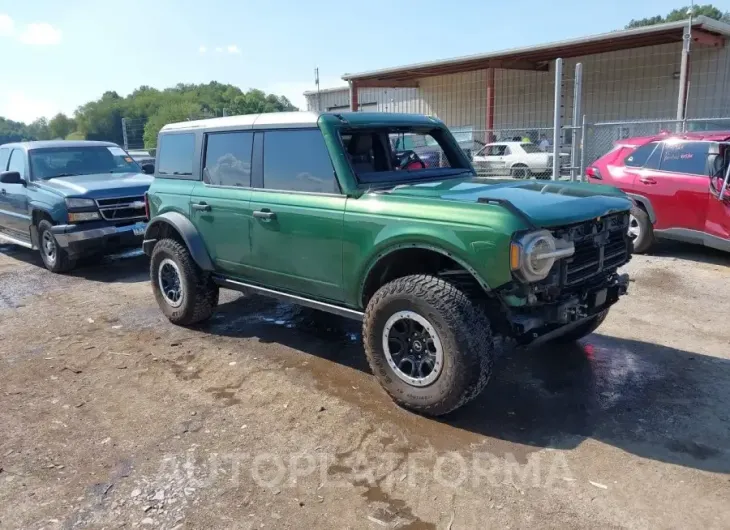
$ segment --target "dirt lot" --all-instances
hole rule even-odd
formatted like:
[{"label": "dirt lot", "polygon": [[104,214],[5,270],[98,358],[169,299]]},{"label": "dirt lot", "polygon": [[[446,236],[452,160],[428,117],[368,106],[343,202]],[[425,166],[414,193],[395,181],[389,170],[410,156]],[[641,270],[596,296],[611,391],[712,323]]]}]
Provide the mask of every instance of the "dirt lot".
[{"label": "dirt lot", "polygon": [[225,292],[218,314],[210,324],[195,330],[177,329],[162,319],[149,290],[146,259],[136,258],[83,268],[71,276],[52,276],[29,251],[0,246],[0,528],[382,528],[439,529],[523,527],[728,528],[730,513],[730,256],[684,246],[667,246],[651,257],[637,256],[627,268],[633,278],[629,296],[617,305],[599,332],[576,347],[505,351],[497,361],[491,384],[477,401],[441,421],[416,416],[392,405],[367,370],[357,324],[273,301]]}]

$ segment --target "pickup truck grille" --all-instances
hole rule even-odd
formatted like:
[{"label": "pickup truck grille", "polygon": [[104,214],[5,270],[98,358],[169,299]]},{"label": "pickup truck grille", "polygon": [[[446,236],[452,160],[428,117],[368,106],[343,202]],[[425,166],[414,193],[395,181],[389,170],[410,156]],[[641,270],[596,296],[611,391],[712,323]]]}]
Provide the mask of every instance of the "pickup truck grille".
[{"label": "pickup truck grille", "polygon": [[630,257],[631,242],[627,234],[628,222],[628,214],[617,214],[559,229],[554,231],[555,237],[563,237],[573,241],[575,246],[575,252],[573,256],[564,260],[562,268],[562,285],[567,288],[577,287],[590,282],[598,276],[614,270],[628,261]]},{"label": "pickup truck grille", "polygon": [[132,197],[126,197],[111,199],[100,199],[96,200],[102,218],[108,221],[120,221],[140,219],[145,218],[144,196],[134,196]]}]

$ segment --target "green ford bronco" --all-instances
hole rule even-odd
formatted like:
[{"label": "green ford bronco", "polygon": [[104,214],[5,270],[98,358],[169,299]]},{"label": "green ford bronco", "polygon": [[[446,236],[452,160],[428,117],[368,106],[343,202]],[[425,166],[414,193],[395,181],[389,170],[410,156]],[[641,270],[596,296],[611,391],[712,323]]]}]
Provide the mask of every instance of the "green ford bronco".
[{"label": "green ford bronco", "polygon": [[[364,349],[372,371],[396,402],[422,414],[445,415],[478,395],[490,378],[497,334],[524,343],[540,340],[576,340],[598,328],[610,308],[627,289],[628,277],[616,271],[631,258],[627,228],[631,203],[622,192],[605,186],[537,181],[503,181],[478,178],[468,159],[441,120],[426,116],[377,113],[309,113],[301,112],[228,117],[166,125],[159,134],[154,180],[147,197],[150,217],[143,248],[151,258],[151,284],[158,304],[171,323],[188,326],[207,320],[216,309],[220,287],[274,297],[362,321]],[[399,149],[407,136],[433,148],[428,154]]]}]

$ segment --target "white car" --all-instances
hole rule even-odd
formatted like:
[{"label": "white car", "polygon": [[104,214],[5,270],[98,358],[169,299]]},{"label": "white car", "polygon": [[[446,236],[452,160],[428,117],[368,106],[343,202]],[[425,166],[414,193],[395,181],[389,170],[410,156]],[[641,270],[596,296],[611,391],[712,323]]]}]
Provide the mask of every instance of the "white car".
[{"label": "white car", "polygon": [[[525,142],[511,141],[509,142],[497,142],[488,144],[474,154],[472,161],[478,172],[493,175],[509,175],[516,178],[528,178],[533,175],[546,177],[551,175],[552,171],[553,157],[551,153],[545,152],[533,143]],[[561,154],[561,158],[565,155]]]}]

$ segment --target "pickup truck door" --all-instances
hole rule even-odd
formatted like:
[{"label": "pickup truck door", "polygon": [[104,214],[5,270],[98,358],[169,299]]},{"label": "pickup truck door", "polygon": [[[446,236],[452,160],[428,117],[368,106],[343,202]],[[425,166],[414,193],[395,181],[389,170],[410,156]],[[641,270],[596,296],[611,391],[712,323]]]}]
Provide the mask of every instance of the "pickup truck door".
[{"label": "pickup truck door", "polygon": [[346,197],[340,193],[330,157],[319,129],[266,130],[262,147],[258,145],[254,152],[254,180],[250,203],[252,214],[251,238],[252,242],[252,275],[255,282],[274,289],[298,293],[312,298],[339,301],[344,299],[342,262],[343,256],[343,225]]},{"label": "pickup truck door", "polygon": [[250,205],[251,187],[251,157],[254,135],[253,131],[236,131],[234,132],[209,133],[205,135],[203,149],[205,153],[203,173],[203,182],[196,183],[190,195],[190,218],[202,237],[212,261],[217,269],[234,276],[245,278],[249,277],[251,261],[251,244],[250,237],[251,213]]},{"label": "pickup truck door", "polygon": [[663,230],[704,232],[709,196],[709,178],[707,171],[708,142],[678,141],[665,141],[657,169],[653,169],[655,156],[650,157],[645,166],[635,171],[634,186],[637,193],[648,198],[651,202],[656,218],[654,229],[659,232]]},{"label": "pickup truck door", "polygon": [[[8,184],[0,183],[0,229],[12,236],[25,241],[30,241],[30,229],[31,217],[28,211],[27,189],[24,184]],[[25,151],[21,149],[13,149],[8,160],[7,171],[17,171],[27,184],[29,178],[27,168]]]}]

